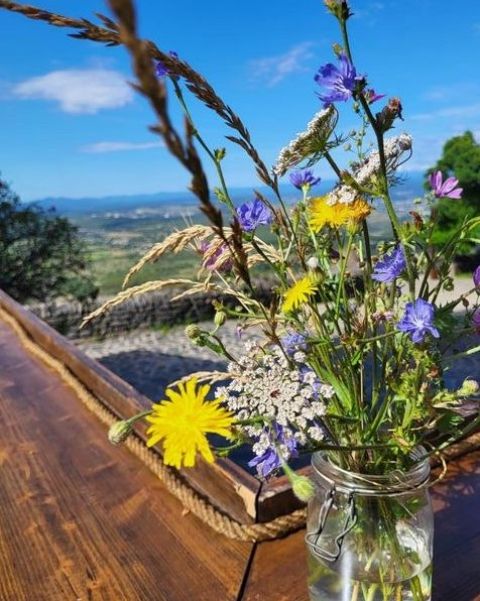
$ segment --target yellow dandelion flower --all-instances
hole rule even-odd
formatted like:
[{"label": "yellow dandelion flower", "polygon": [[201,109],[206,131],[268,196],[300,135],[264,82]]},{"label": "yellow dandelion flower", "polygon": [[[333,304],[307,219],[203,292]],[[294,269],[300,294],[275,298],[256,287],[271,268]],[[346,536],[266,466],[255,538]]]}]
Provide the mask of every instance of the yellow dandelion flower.
[{"label": "yellow dandelion flower", "polygon": [[314,232],[318,232],[326,226],[337,228],[352,223],[356,224],[365,219],[371,213],[371,206],[364,200],[359,198],[352,203],[338,203],[331,205],[327,203],[327,196],[312,198],[309,208],[309,225]]},{"label": "yellow dandelion flower", "polygon": [[307,276],[297,282],[284,293],[284,301],[282,307],[283,312],[289,312],[297,308],[302,304],[307,302],[309,298],[315,294],[316,288],[316,280],[311,276]]},{"label": "yellow dandelion flower", "polygon": [[327,204],[327,196],[313,198],[310,202],[309,209],[309,223],[312,230],[317,232],[327,225],[333,227],[337,228],[345,224],[348,220],[348,212],[347,205],[339,203],[332,205]]},{"label": "yellow dandelion flower", "polygon": [[363,198],[359,198],[349,205],[349,220],[355,223],[359,223],[366,219],[370,214],[372,210],[371,206]]},{"label": "yellow dandelion flower", "polygon": [[214,433],[227,438],[231,437],[231,428],[234,415],[221,406],[222,398],[214,401],[205,401],[210,389],[210,385],[197,385],[197,379],[193,377],[184,383],[180,383],[177,389],[167,388],[165,394],[169,398],[153,405],[151,415],[145,419],[152,424],[147,431],[148,440],[146,445],[150,447],[161,441],[163,442],[164,456],[164,464],[179,468],[183,465],[191,468],[195,463],[199,452],[207,462],[214,462],[214,456],[206,436],[207,433]]}]

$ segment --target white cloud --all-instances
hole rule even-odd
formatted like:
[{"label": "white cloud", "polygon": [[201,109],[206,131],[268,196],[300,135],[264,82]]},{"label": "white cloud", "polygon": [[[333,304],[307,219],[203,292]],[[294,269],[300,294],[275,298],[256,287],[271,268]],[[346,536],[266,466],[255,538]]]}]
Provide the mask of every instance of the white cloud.
[{"label": "white cloud", "polygon": [[368,25],[375,25],[377,21],[377,17],[379,13],[385,9],[385,3],[380,1],[372,1],[365,3],[362,8],[353,7],[353,11],[356,18],[365,20]]},{"label": "white cloud", "polygon": [[480,94],[480,85],[475,82],[471,81],[469,82],[459,82],[446,86],[435,86],[425,91],[422,95],[424,99],[431,101],[440,103],[444,102],[455,102],[460,97],[464,97],[477,98]]},{"label": "white cloud", "polygon": [[44,99],[58,102],[62,111],[74,114],[94,114],[101,110],[122,107],[132,102],[134,94],[123,75],[117,71],[103,68],[96,68],[92,69],[74,69],[53,71],[44,75],[28,79],[14,86],[12,94],[23,99]]},{"label": "white cloud", "polygon": [[459,117],[468,118],[480,116],[480,103],[460,106],[453,106],[431,111],[427,113],[422,113],[411,115],[409,119],[423,121],[439,118],[446,118]]},{"label": "white cloud", "polygon": [[161,141],[143,142],[139,143],[133,142],[111,141],[101,141],[103,142],[98,142],[87,145],[81,148],[82,152],[95,154],[125,151],[132,151],[163,147],[164,145]]},{"label": "white cloud", "polygon": [[310,50],[313,44],[312,42],[304,42],[293,47],[284,54],[261,58],[250,61],[249,66],[252,79],[264,81],[270,87],[275,86],[291,74],[304,71],[306,71],[305,62],[312,58],[313,54]]}]

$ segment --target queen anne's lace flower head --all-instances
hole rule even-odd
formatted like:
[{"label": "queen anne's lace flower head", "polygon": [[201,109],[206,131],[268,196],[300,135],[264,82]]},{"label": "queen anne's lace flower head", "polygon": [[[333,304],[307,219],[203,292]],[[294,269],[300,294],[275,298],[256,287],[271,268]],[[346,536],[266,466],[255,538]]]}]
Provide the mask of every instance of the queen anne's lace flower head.
[{"label": "queen anne's lace flower head", "polygon": [[306,131],[300,133],[284,148],[280,152],[273,170],[278,176],[282,176],[292,167],[299,164],[304,159],[314,154],[324,151],[327,142],[336,125],[338,118],[338,114],[333,106],[330,106],[318,112],[308,124]]},{"label": "queen anne's lace flower head", "polygon": [[[384,148],[387,170],[390,173],[394,172],[403,160],[406,153],[410,152],[412,148],[412,139],[410,135],[406,134],[386,139]],[[364,186],[371,182],[372,178],[380,173],[381,167],[380,157],[378,152],[374,150],[365,160],[353,173],[353,178],[359,185]],[[352,187],[347,185],[340,185],[331,192],[327,197],[328,204],[333,205],[339,203],[349,204],[354,202],[358,196],[358,191]]]},{"label": "queen anne's lace flower head", "polygon": [[[305,375],[305,368],[291,364],[278,347],[266,354],[256,344],[251,342],[247,344],[247,352],[236,362],[229,363],[228,370],[233,379],[227,386],[217,388],[216,396],[225,400],[228,409],[234,413],[237,420],[257,420],[260,416],[264,421],[243,425],[242,429],[247,436],[258,439],[253,450],[258,457],[264,455],[272,443],[270,432],[265,433],[264,424],[276,424],[281,427],[282,437],[285,441],[295,440],[300,444],[304,444],[308,437],[315,440],[323,440],[324,432],[321,426],[321,419],[326,413],[327,401],[333,394],[331,387],[320,383],[315,373],[311,369]],[[283,458],[286,462],[292,453],[293,444],[285,443],[282,448],[285,455]],[[305,358],[303,352],[302,357],[295,355],[294,360]]]}]

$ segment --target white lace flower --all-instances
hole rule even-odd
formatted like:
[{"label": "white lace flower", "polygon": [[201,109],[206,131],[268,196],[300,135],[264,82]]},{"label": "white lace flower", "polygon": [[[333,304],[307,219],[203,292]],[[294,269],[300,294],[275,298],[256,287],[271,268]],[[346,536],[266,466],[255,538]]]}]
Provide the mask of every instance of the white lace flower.
[{"label": "white lace flower", "polygon": [[[249,344],[245,355],[239,358],[236,363],[231,363],[228,370],[232,377],[232,381],[227,386],[219,387],[216,392],[216,397],[222,397],[231,411],[235,413],[238,420],[250,420],[261,417],[268,422],[282,426],[286,437],[294,437],[299,441],[306,441],[305,431],[327,412],[325,400],[331,397],[333,393],[331,387],[320,383],[316,374],[305,366],[294,369],[279,348],[267,353],[254,344]],[[248,436],[259,437],[254,452],[259,455],[264,452],[268,442],[262,435],[264,424],[260,422],[246,425],[241,427]],[[297,353],[301,359],[305,359],[304,353]]]},{"label": "white lace flower", "polygon": [[324,150],[327,141],[335,127],[338,119],[338,115],[333,105],[316,113],[312,120],[308,123],[306,131],[299,133],[288,145],[281,150],[273,170],[279,176],[283,176],[287,170],[301,162],[305,158]]},{"label": "white lace flower", "polygon": [[[410,152],[412,147],[412,138],[407,134],[402,134],[398,136],[385,140],[384,149],[387,168],[387,172],[391,173],[396,170],[406,152]],[[353,177],[356,182],[361,185],[367,185],[373,177],[379,174],[381,165],[378,151],[373,151],[365,160],[353,173]],[[354,188],[346,185],[341,185],[334,189],[331,193],[327,195],[327,203],[331,205],[339,203],[349,204],[355,201],[359,194]]]}]

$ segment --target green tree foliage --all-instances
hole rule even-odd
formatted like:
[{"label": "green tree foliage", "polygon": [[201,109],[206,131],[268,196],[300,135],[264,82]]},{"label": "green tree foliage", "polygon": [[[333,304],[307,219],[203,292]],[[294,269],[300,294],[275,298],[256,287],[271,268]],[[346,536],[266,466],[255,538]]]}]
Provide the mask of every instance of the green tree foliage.
[{"label": "green tree foliage", "polygon": [[94,298],[98,291],[86,270],[86,257],[84,244],[79,237],[77,229],[68,219],[59,216],[52,210],[46,211],[34,205],[23,205],[18,197],[0,177],[0,288],[22,303],[30,299],[44,301],[59,296],[70,296],[82,301]]},{"label": "green tree foliage", "polygon": [[[463,222],[467,218],[480,215],[480,146],[475,139],[471,131],[467,131],[462,135],[451,138],[444,146],[442,156],[433,168],[429,170],[429,174],[440,169],[445,176],[454,176],[460,181],[460,185],[464,190],[462,200],[442,199],[437,204],[438,217],[436,230],[433,241],[437,246],[443,246],[453,233]],[[461,251],[467,252],[472,250],[474,244],[465,244]]]}]

